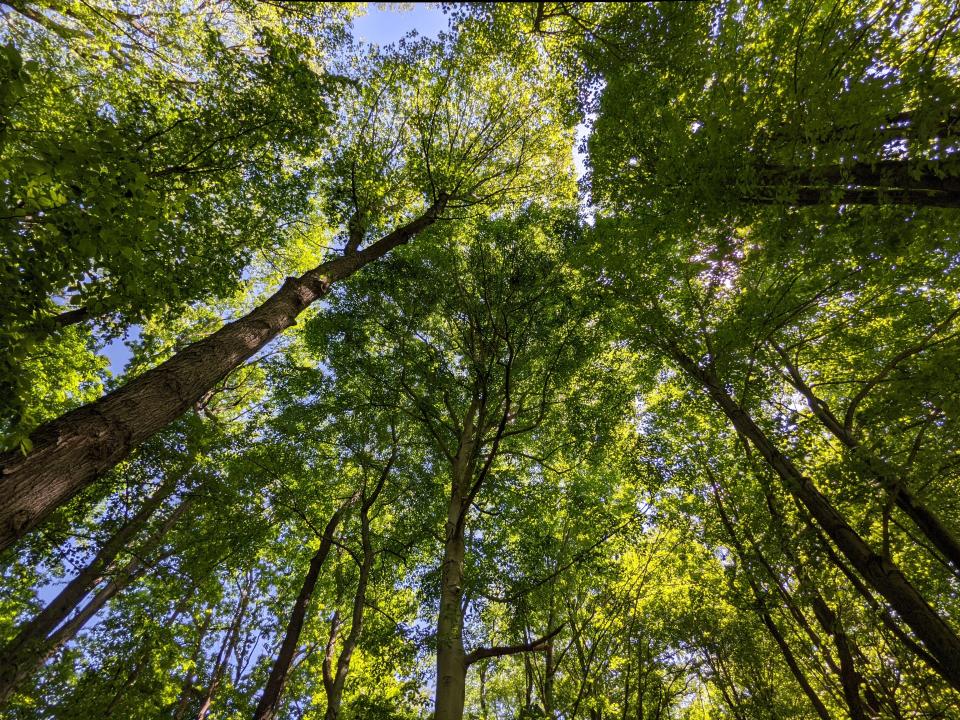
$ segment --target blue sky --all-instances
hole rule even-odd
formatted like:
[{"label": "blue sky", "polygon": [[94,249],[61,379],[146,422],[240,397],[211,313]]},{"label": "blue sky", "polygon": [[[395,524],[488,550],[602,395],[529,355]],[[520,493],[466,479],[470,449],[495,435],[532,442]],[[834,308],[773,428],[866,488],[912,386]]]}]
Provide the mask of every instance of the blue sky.
[{"label": "blue sky", "polygon": [[[435,37],[440,31],[447,29],[449,18],[443,14],[438,5],[433,3],[368,3],[367,15],[354,19],[354,34],[356,38],[383,46],[398,40],[412,30],[416,30],[421,36]],[[403,11],[391,8],[396,5],[413,5],[410,10]]]}]

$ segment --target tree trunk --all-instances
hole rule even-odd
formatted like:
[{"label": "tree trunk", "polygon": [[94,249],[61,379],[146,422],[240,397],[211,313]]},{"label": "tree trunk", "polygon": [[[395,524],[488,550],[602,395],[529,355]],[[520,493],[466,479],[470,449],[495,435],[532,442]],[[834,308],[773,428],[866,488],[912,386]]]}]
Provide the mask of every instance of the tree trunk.
[{"label": "tree trunk", "polygon": [[461,720],[464,710],[466,673],[467,669],[462,634],[463,615],[462,610],[463,588],[463,571],[465,555],[464,524],[459,518],[463,511],[460,493],[454,492],[450,498],[446,528],[446,539],[443,556],[440,604],[437,627],[437,672],[434,720]]},{"label": "tree trunk", "polygon": [[180,477],[172,475],[167,478],[136,514],[125,523],[104,544],[92,560],[34,617],[20,626],[15,636],[0,653],[0,696],[4,696],[7,686],[7,672],[13,672],[15,658],[22,656],[24,647],[40,644],[73,612],[88,594],[101,580],[117,556],[144,527],[152,515],[176,488]]},{"label": "tree trunk", "polygon": [[150,566],[144,558],[161,543],[165,535],[192,503],[185,499],[137,551],[135,558],[122,569],[75,614],[51,633],[49,631],[32,635],[21,643],[2,659],[2,674],[0,678],[0,708],[4,705],[19,684],[28,678],[61,648],[75,636],[80,629],[118,593],[146,573]]},{"label": "tree trunk", "polygon": [[308,306],[328,293],[331,285],[346,278],[370,262],[375,261],[433,224],[446,205],[447,196],[443,193],[424,214],[356,253],[325,262],[297,278],[288,278],[281,288],[254,310],[96,401],[67,413],[37,429],[31,436],[33,449],[25,455],[15,450],[0,456],[0,551],[37,526],[45,517],[126,457],[133,449],[175,420],[232,370],[242,364],[289,326]]},{"label": "tree trunk", "polygon": [[203,651],[203,643],[208,633],[213,617],[213,609],[208,607],[208,611],[204,613],[204,619],[199,629],[197,638],[191,658],[190,668],[182,683],[180,696],[173,714],[173,720],[181,720],[185,717],[191,701],[195,693],[194,685],[196,678],[196,669]]},{"label": "tree trunk", "polygon": [[863,448],[857,439],[844,423],[839,421],[825,402],[814,394],[813,390],[803,378],[799,370],[790,360],[786,352],[778,346],[774,345],[784,364],[793,386],[805,397],[808,407],[825,428],[847,448],[862,459],[867,470],[879,483],[884,490],[892,495],[896,505],[943,555],[956,571],[960,571],[960,543],[935,513],[920,502],[906,489],[906,479],[903,474],[891,468]]},{"label": "tree trunk", "polygon": [[235,648],[240,635],[240,630],[251,596],[253,581],[253,572],[248,572],[247,579],[240,596],[231,624],[218,652],[208,688],[197,716],[198,720],[205,720],[210,710],[215,696],[227,667],[229,659]]},{"label": "tree trunk", "polygon": [[362,558],[360,566],[358,582],[354,597],[351,620],[351,626],[339,655],[333,677],[324,683],[327,696],[327,705],[325,713],[325,720],[338,720],[345,682],[348,675],[352,656],[362,634],[367,589],[375,558],[370,527],[369,512],[382,491],[396,458],[397,447],[394,451],[381,474],[375,488],[368,496],[365,492],[360,511]]},{"label": "tree trunk", "polygon": [[463,573],[465,554],[465,539],[466,517],[469,510],[469,483],[472,478],[477,430],[475,423],[480,403],[474,399],[466,413],[457,451],[452,463],[451,486],[445,530],[445,540],[441,571],[440,603],[437,624],[437,665],[434,720],[461,720],[464,711],[467,664],[463,643]]},{"label": "tree trunk", "polygon": [[761,188],[797,187],[797,201],[802,205],[828,203],[839,193],[839,204],[907,204],[931,207],[960,208],[960,179],[955,162],[942,161],[929,168],[923,168],[908,160],[884,160],[871,163],[853,163],[808,169],[777,167],[766,167],[761,174]]},{"label": "tree trunk", "polygon": [[333,535],[339,523],[353,501],[352,499],[342,505],[331,517],[324,531],[319,548],[313,556],[289,619],[283,640],[262,695],[254,714],[254,720],[274,720],[277,716],[283,691],[299,644],[300,636],[321,569],[333,543]]},{"label": "tree trunk", "polygon": [[697,382],[729,419],[737,431],[752,443],[783,482],[788,491],[798,499],[866,581],[886,599],[938,661],[940,670],[952,682],[960,682],[960,639],[950,626],[937,614],[892,561],[874,552],[814,484],[797,469],[789,458],[780,452],[746,412],[738,405],[708,368],[701,367],[675,345],[671,345],[668,350],[686,374]]},{"label": "tree trunk", "polygon": [[764,605],[763,594],[746,566],[748,558],[745,548],[736,535],[733,523],[727,514],[722,501],[719,487],[714,483],[713,492],[719,516],[724,527],[745,567],[745,574],[757,604],[758,613],[764,625],[778,646],[791,672],[803,691],[810,701],[821,720],[831,720],[831,716],[816,692],[810,684],[787,642]]}]

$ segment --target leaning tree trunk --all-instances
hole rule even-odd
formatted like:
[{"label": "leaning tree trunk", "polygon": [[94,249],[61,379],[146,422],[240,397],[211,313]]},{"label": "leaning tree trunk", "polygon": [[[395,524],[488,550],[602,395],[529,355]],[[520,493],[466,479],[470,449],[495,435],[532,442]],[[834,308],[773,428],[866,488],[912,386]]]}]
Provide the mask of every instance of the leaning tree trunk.
[{"label": "leaning tree trunk", "polygon": [[244,317],[226,325],[208,337],[185,348],[171,358],[95,402],[69,412],[37,429],[31,437],[32,450],[25,455],[15,450],[0,456],[0,551],[36,526],[49,514],[126,457],[135,448],[180,416],[226,375],[256,353],[281,332],[294,324],[298,316],[311,304],[328,293],[331,286],[408,241],[435,222],[447,203],[447,195],[442,193],[423,215],[360,250],[324,263],[297,278],[288,278],[277,292]]},{"label": "leaning tree trunk", "polygon": [[240,598],[229,628],[219,649],[205,696],[197,715],[197,720],[205,720],[212,706],[215,697],[228,665],[231,656],[237,646],[243,621],[251,598],[254,577],[251,570],[247,575],[247,581],[241,592]]},{"label": "leaning tree trunk", "polygon": [[888,601],[894,610],[914,632],[938,662],[937,670],[952,683],[960,682],[960,639],[954,631],[932,608],[891,560],[875,552],[809,479],[804,476],[788,457],[781,453],[753,420],[733,399],[722,384],[708,368],[702,367],[673,344],[667,348],[673,358],[687,375],[696,381],[728,418],[739,433],[751,442],[768,464],[780,477],[788,491],[801,502],[837,547],[869,584]]},{"label": "leaning tree trunk", "polygon": [[783,348],[774,345],[790,377],[791,384],[804,396],[811,411],[824,427],[848,449],[863,461],[863,465],[868,473],[874,477],[885,491],[891,494],[896,505],[941,553],[956,573],[960,571],[960,543],[939,517],[910,493],[906,488],[907,482],[902,473],[874,456],[862,446],[846,423],[841,423],[825,402],[814,394],[813,390],[805,381],[799,370],[790,360]]},{"label": "leaning tree trunk", "polygon": [[254,720],[274,720],[277,716],[282,696],[297,650],[302,630],[322,566],[333,544],[333,535],[342,518],[352,503],[351,499],[343,504],[331,517],[326,526],[318,549],[312,558],[307,572],[287,624],[285,635],[263,692],[254,714]]},{"label": "leaning tree trunk", "polygon": [[[748,567],[744,573],[756,601],[757,611],[764,625],[778,646],[789,669],[821,720],[832,720],[828,710],[810,683],[797,660],[792,650],[767,609],[762,592]],[[749,557],[744,546],[736,534],[733,522],[728,515],[722,501],[719,487],[715,483],[712,488],[716,505],[721,522],[743,564],[749,563]]]},{"label": "leaning tree trunk", "polygon": [[101,580],[117,556],[146,525],[150,518],[176,487],[179,477],[169,476],[133,517],[121,526],[103,545],[92,560],[32,619],[20,625],[15,636],[0,652],[0,685],[0,689],[5,685],[4,678],[6,671],[14,666],[14,659],[25,646],[40,643],[73,612],[87,595]]},{"label": "leaning tree trunk", "polygon": [[[365,492],[360,511],[362,556],[357,587],[355,592],[351,620],[351,626],[337,660],[335,673],[329,678],[329,662],[324,676],[324,685],[327,696],[327,704],[325,712],[325,720],[338,720],[343,691],[353,655],[362,633],[367,590],[375,556],[372,542],[369,513],[382,491],[396,458],[397,447],[394,451],[382,472],[374,489],[368,496]],[[331,633],[331,649],[335,642],[336,631]]]},{"label": "leaning tree trunk", "polygon": [[17,646],[9,649],[0,660],[0,707],[6,703],[19,684],[28,678],[82,629],[84,625],[118,593],[146,573],[150,566],[144,558],[161,543],[166,534],[192,503],[187,500],[182,502],[136,552],[134,558],[123,568],[74,615],[52,632],[36,630],[29,637],[25,637]]}]

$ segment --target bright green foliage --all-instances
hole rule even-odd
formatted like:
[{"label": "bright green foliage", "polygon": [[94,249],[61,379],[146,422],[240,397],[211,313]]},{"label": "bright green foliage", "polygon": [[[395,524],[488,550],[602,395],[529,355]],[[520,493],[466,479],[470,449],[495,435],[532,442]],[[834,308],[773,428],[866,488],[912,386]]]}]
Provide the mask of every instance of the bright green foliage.
[{"label": "bright green foliage", "polygon": [[[800,495],[716,398],[725,394],[880,560],[894,565],[951,632],[959,632],[960,544],[960,243],[960,13],[955,3],[718,0],[677,3],[461,3],[445,6],[451,27],[436,40],[409,37],[383,50],[352,41],[348,29],[359,5],[243,2],[10,3],[0,34],[0,170],[4,212],[0,316],[0,427],[15,446],[40,422],[104,393],[103,341],[138,328],[126,382],[261,303],[286,277],[371,244],[447,193],[450,202],[431,229],[339,284],[289,331],[217,383],[191,410],[1,557],[0,640],[5,643],[105,546],[166,479],[177,485],[95,582],[84,604],[141,560],[145,567],[12,693],[4,718],[249,718],[257,706],[328,520],[344,509],[308,604],[278,717],[327,719],[330,673],[350,639],[364,553],[361,500],[384,480],[367,516],[372,560],[339,718],[409,720],[431,717],[443,551],[454,458],[471,408],[477,411],[476,486],[464,513],[463,635],[466,651],[500,648],[468,669],[465,717],[495,719],[793,720],[956,717],[960,687],[803,502]],[[578,122],[586,174],[576,189],[572,151]]]},{"label": "bright green foliage", "polygon": [[[91,319],[115,332],[154,315],[171,315],[197,299],[227,296],[255,252],[275,252],[285,241],[277,226],[293,223],[307,211],[314,180],[311,159],[321,154],[343,82],[329,70],[349,10],[332,5],[296,9],[244,3],[189,6],[151,3],[125,10],[71,2],[45,7],[24,3],[6,13],[2,93],[4,113],[0,168],[4,178],[4,258],[0,320],[4,329],[0,378],[5,403],[0,422],[33,426],[47,414],[30,407],[30,382],[18,369],[46,355],[39,343],[64,322]],[[53,364],[41,361],[39,373],[52,375],[56,383],[77,386]],[[60,312],[83,313],[68,321]]]}]

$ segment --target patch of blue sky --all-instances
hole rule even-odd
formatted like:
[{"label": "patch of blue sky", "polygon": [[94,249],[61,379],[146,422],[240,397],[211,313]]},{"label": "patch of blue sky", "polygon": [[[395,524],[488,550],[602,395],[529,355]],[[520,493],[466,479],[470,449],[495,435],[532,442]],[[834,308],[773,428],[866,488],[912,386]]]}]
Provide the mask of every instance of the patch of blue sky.
[{"label": "patch of blue sky", "polygon": [[414,29],[420,36],[434,38],[441,32],[447,30],[449,18],[442,11],[438,3],[369,3],[366,14],[353,20],[354,37],[358,40],[384,46],[398,41]]}]

